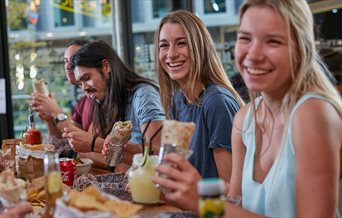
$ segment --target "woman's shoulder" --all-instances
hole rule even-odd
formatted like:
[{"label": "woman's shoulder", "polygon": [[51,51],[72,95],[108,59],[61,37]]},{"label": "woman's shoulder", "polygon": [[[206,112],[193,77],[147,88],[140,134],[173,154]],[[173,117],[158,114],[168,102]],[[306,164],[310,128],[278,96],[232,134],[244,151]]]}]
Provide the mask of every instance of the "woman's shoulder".
[{"label": "woman's shoulder", "polygon": [[202,97],[202,104],[206,107],[215,107],[221,105],[230,105],[235,108],[239,109],[240,107],[239,101],[237,99],[229,90],[224,87],[216,85],[211,85],[205,89],[204,93]]},{"label": "woman's shoulder", "polygon": [[151,85],[152,84],[145,83],[141,83],[137,85],[132,89],[133,95],[134,96],[139,96],[144,95],[150,93],[158,93],[158,92],[157,88]]},{"label": "woman's shoulder", "polygon": [[214,100],[218,98],[225,98],[230,97],[228,98],[233,98],[235,99],[234,95],[226,88],[218,85],[212,84],[208,86],[207,86],[204,92],[204,101],[209,100]]},{"label": "woman's shoulder", "polygon": [[341,131],[342,133],[342,119],[340,115],[336,109],[330,101],[325,97],[315,95],[313,96],[302,98],[297,102],[297,104],[293,110],[290,119],[292,123],[290,123],[292,131],[293,136],[294,144],[303,144],[298,142],[306,141],[311,143],[306,143],[312,146],[320,140],[323,140],[319,143],[327,143],[331,138],[331,137],[342,142]]},{"label": "woman's shoulder", "polygon": [[313,95],[306,95],[299,99],[293,110],[293,122],[295,123],[310,122],[317,123],[315,122],[320,122],[324,121],[321,119],[334,119],[332,120],[338,119],[336,120],[340,122],[342,121],[336,109],[329,100],[325,97],[320,95],[315,94]]},{"label": "woman's shoulder", "polygon": [[251,109],[251,103],[247,103],[247,104],[240,108],[240,110],[235,114],[234,119],[234,125],[235,125],[241,129],[242,129],[243,123],[248,110]]}]

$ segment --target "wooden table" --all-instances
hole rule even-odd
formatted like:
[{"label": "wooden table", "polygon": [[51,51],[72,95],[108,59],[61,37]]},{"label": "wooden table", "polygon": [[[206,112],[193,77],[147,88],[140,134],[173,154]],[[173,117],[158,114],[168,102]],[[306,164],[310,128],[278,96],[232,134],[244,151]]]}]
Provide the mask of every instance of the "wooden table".
[{"label": "wooden table", "polygon": [[167,204],[156,204],[158,205],[154,205],[148,206],[144,205],[143,209],[142,209],[139,211],[138,211],[137,215],[148,215],[152,216],[163,212],[179,212],[182,210],[174,206]]}]

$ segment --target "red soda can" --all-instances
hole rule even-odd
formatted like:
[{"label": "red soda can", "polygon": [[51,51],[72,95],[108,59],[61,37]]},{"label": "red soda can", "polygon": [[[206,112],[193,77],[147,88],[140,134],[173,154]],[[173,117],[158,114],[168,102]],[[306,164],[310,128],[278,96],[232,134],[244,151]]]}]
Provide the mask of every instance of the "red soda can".
[{"label": "red soda can", "polygon": [[63,183],[71,187],[72,187],[75,179],[76,173],[76,164],[74,160],[75,159],[69,158],[60,158],[60,167],[62,175],[62,179]]}]

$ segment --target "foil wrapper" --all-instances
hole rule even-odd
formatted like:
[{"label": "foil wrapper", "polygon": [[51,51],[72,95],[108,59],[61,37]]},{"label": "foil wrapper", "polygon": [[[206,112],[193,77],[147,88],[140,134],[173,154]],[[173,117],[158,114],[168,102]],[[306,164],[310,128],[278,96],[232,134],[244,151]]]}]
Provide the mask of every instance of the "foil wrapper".
[{"label": "foil wrapper", "polygon": [[131,132],[133,127],[132,123],[133,122],[129,121],[121,122],[123,121],[119,121],[114,124],[110,134],[109,149],[109,151],[106,157],[106,162],[109,167],[115,167],[121,162],[123,154],[123,145],[125,144],[129,141]]}]

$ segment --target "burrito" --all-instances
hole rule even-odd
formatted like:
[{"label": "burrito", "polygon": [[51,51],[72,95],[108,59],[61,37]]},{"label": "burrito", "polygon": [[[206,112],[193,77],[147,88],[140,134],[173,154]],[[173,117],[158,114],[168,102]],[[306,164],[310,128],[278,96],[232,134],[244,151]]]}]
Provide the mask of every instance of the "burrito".
[{"label": "burrito", "polygon": [[107,165],[111,167],[115,167],[121,162],[123,154],[123,145],[127,143],[129,141],[131,132],[133,127],[132,123],[131,121],[127,121],[121,122],[123,121],[117,121],[113,126],[110,134],[109,147],[109,151],[106,157],[106,161]]},{"label": "burrito", "polygon": [[164,144],[174,144],[178,146],[180,146],[184,149],[188,150],[190,142],[191,142],[193,134],[195,127],[195,123],[191,122],[181,122],[173,120],[165,120],[163,123],[162,136],[161,143]]},{"label": "burrito", "polygon": [[117,121],[113,126],[110,135],[110,139],[111,143],[116,144],[124,144],[128,142],[130,138],[130,136],[133,126],[131,121]]},{"label": "burrito", "polygon": [[34,92],[36,92],[44,94],[46,96],[50,95],[49,94],[49,93],[48,89],[47,84],[44,79],[40,79],[40,80],[33,79],[33,88]]}]

